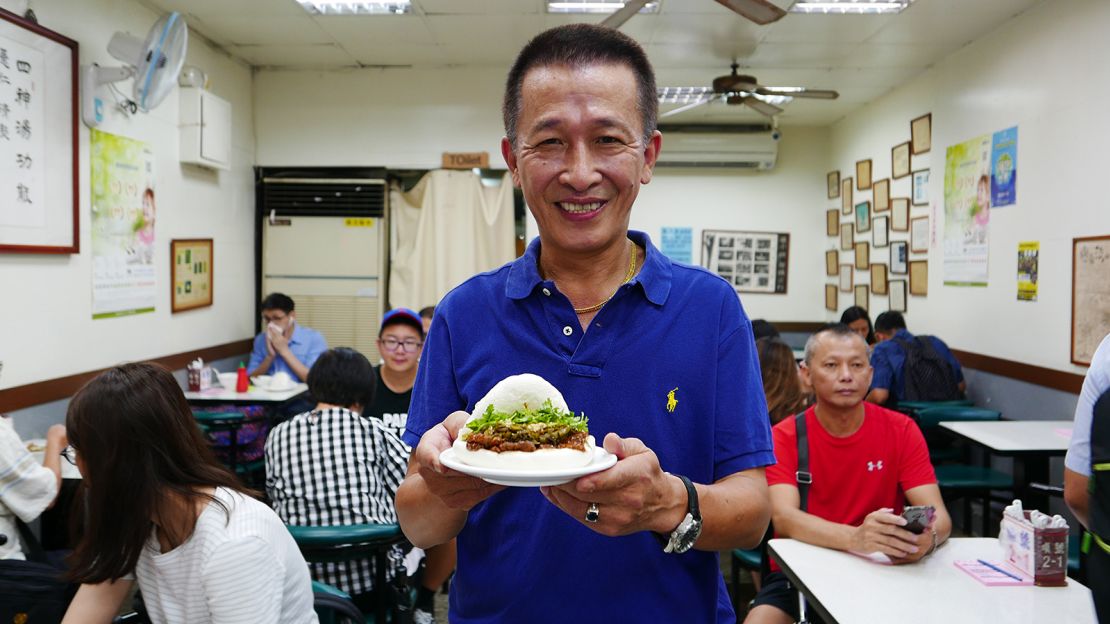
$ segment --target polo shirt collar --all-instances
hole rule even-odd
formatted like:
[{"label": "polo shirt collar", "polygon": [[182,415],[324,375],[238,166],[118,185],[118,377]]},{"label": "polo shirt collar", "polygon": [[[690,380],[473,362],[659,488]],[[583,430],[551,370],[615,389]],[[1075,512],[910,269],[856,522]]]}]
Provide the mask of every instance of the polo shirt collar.
[{"label": "polo shirt collar", "polygon": [[298,335],[300,328],[299,324],[295,320],[293,324],[293,329],[290,335],[289,340],[289,344],[299,343]]},{"label": "polo shirt collar", "polygon": [[[647,299],[657,305],[662,305],[666,302],[671,288],[672,268],[670,260],[652,245],[649,236],[643,232],[628,230],[628,238],[646,250],[645,262],[631,284],[640,284]],[[528,297],[543,281],[538,270],[538,261],[540,250],[540,238],[536,237],[532,240],[523,256],[511,263],[506,285],[506,297],[517,300]]]}]

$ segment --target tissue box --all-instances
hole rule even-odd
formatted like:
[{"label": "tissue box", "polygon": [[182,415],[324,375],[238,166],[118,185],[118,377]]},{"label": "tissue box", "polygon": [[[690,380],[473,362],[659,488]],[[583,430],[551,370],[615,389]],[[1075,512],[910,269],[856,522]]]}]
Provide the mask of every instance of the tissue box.
[{"label": "tissue box", "polygon": [[1003,515],[999,539],[1004,551],[1004,560],[1016,568],[1028,577],[1032,577],[1036,586],[1063,586],[1067,584],[1066,576],[1068,555],[1067,551],[1068,527],[1056,528],[1036,529],[1029,520],[1030,511],[1023,511],[1024,519],[1020,520],[1008,515]]}]

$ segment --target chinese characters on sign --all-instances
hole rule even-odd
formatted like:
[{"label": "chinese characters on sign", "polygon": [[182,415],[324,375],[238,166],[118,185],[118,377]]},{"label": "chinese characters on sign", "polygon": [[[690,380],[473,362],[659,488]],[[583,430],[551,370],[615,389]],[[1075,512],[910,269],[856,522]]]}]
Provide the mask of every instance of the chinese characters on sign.
[{"label": "chinese characters on sign", "polygon": [[40,96],[43,83],[43,53],[0,35],[0,225],[32,228],[45,226],[46,216],[45,188],[43,167],[46,138],[42,131],[44,127],[44,99]]}]

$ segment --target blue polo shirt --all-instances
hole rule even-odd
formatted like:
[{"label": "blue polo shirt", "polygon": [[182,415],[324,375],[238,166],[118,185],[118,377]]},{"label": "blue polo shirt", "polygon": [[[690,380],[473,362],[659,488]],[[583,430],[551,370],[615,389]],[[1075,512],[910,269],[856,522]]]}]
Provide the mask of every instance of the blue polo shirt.
[{"label": "blue polo shirt", "polygon": [[[895,339],[890,339],[881,342],[875,346],[871,355],[871,364],[874,370],[871,388],[887,389],[891,394],[891,404],[905,395],[905,377],[904,372],[905,352]],[[951,365],[957,384],[964,379],[961,365],[944,342],[935,336],[927,336],[936,352]],[[895,333],[894,338],[911,342],[916,338],[904,328]]]},{"label": "blue polo shirt", "polygon": [[[415,447],[423,433],[456,410],[469,411],[495,383],[510,375],[534,372],[560,389],[572,411],[585,413],[598,444],[609,431],[640,439],[658,455],[662,469],[707,485],[742,470],[774,464],[766,407],[750,325],[730,284],[703,269],[673,263],[652,246],[647,234],[629,231],[629,238],[647,249],[643,270],[602,308],[584,334],[569,300],[538,273],[539,239],[534,240],[523,257],[496,270],[473,277],[449,293],[439,305],[420,362],[404,440]],[[509,488],[474,506],[458,539],[458,567],[450,600],[451,623],[506,622],[735,622],[716,553],[692,550],[682,555],[665,554],[657,538],[648,531],[613,539],[591,531],[544,499],[536,488]],[[667,408],[671,391],[676,402]]]},{"label": "blue polo shirt", "polygon": [[[294,356],[310,370],[315,361],[328,349],[325,338],[316,330],[294,323],[293,332],[289,341],[289,347]],[[254,371],[261,363],[267,354],[265,331],[255,337],[247,371]],[[280,371],[284,371],[296,381],[302,381],[280,355],[276,355],[269,369],[265,374],[272,375]]]}]

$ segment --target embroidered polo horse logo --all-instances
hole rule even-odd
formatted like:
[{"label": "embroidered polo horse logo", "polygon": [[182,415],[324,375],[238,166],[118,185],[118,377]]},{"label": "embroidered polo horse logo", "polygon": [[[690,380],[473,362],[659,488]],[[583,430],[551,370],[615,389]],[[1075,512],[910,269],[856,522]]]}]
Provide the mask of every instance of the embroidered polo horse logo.
[{"label": "embroidered polo horse logo", "polygon": [[678,401],[675,396],[678,389],[677,387],[667,393],[667,403],[666,408],[669,413],[673,413],[677,407]]}]

